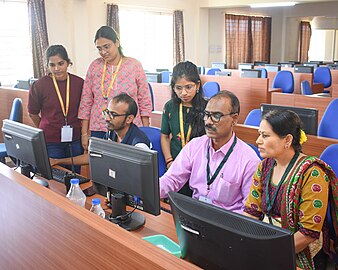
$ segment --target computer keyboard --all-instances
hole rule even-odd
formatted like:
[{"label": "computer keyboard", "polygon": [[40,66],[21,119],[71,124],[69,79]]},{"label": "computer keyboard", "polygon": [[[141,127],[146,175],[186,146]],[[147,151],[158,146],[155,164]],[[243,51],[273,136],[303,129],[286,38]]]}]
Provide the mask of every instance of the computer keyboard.
[{"label": "computer keyboard", "polygon": [[[61,183],[64,183],[64,177],[65,175],[70,173],[64,170],[56,168],[52,168],[53,179]],[[82,184],[87,182],[91,179],[88,179],[82,176],[75,173],[72,173],[75,176],[72,178],[75,178],[79,179],[79,183]]]}]

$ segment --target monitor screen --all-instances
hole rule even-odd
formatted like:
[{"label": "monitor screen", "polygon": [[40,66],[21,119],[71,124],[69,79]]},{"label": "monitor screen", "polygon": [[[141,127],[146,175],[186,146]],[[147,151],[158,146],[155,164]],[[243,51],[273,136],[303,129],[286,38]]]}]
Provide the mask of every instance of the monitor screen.
[{"label": "monitor screen", "polygon": [[254,68],[254,64],[252,63],[240,63],[239,65],[238,63],[238,68],[239,70],[244,69],[252,69]]},{"label": "monitor screen", "polygon": [[215,74],[217,76],[231,76],[231,72],[229,71],[216,71]]},{"label": "monitor screen", "polygon": [[314,71],[314,66],[310,65],[305,65],[306,64],[302,65],[295,65],[294,68],[294,72],[297,73],[313,73]]},{"label": "monitor screen", "polygon": [[303,128],[306,134],[315,135],[317,135],[318,125],[318,110],[313,108],[302,108],[298,107],[284,106],[272,104],[261,104],[261,108],[262,116],[266,113],[271,110],[289,110],[293,111],[298,114],[303,124]]},{"label": "monitor screen", "polygon": [[281,70],[281,65],[275,64],[267,64],[266,63],[265,68],[268,72],[277,72]]},{"label": "monitor screen", "polygon": [[[89,155],[90,173],[93,184],[98,193],[104,196],[109,192],[112,194],[111,199],[113,222],[128,230],[134,230],[140,227],[144,224],[144,217],[136,212],[124,214],[125,206],[129,205],[154,215],[160,215],[158,164],[157,151],[147,150],[137,147],[98,138],[90,138]],[[120,211],[113,206],[121,206]],[[115,217],[126,217],[120,219]]]},{"label": "monitor screen", "polygon": [[212,68],[226,69],[227,67],[226,63],[222,62],[212,62],[211,65]]},{"label": "monitor screen", "polygon": [[310,66],[315,68],[319,67],[320,64],[317,62],[306,62],[308,63],[303,63],[303,66]]},{"label": "monitor screen", "polygon": [[254,61],[254,66],[264,66],[269,63],[266,61]]},{"label": "monitor screen", "polygon": [[241,69],[240,73],[240,77],[243,78],[261,78],[261,70],[255,69]]},{"label": "monitor screen", "polygon": [[293,62],[279,62],[278,65],[280,65],[282,67],[288,67],[286,68],[290,67],[294,67],[295,63]]},{"label": "monitor screen", "polygon": [[162,76],[160,72],[146,72],[146,77],[148,82],[162,83]]},{"label": "monitor screen", "polygon": [[244,216],[186,196],[178,193],[170,192],[169,194],[170,204],[174,219],[176,231],[181,250],[181,254],[182,258],[195,264],[204,269],[227,269],[231,270],[235,269],[239,270],[256,269],[265,270],[272,269],[277,270],[296,269],[294,242],[293,236],[290,231]]},{"label": "monitor screen", "polygon": [[[28,165],[34,166],[35,171],[33,172],[40,174],[44,178],[48,179],[52,179],[52,172],[48,156],[43,130],[33,127],[17,122],[5,119],[3,122],[2,130],[7,153],[9,156],[13,157],[19,161],[21,166]],[[31,176],[27,175],[29,177]]]}]

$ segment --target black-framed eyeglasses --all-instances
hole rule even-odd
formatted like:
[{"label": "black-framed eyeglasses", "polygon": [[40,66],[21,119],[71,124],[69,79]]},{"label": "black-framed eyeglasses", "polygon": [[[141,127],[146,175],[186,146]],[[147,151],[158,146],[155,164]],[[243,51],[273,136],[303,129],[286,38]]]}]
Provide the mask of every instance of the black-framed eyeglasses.
[{"label": "black-framed eyeglasses", "polygon": [[216,123],[220,121],[222,117],[230,115],[236,114],[236,112],[232,112],[227,114],[225,114],[218,112],[212,113],[214,112],[204,111],[203,113],[203,117],[204,121],[208,121],[207,120],[209,117],[212,121],[212,122]]},{"label": "black-framed eyeglasses", "polygon": [[102,115],[105,117],[109,116],[112,120],[113,119],[116,117],[125,116],[131,115],[127,113],[125,114],[119,114],[112,111],[110,111],[107,109],[106,109],[102,111]]}]

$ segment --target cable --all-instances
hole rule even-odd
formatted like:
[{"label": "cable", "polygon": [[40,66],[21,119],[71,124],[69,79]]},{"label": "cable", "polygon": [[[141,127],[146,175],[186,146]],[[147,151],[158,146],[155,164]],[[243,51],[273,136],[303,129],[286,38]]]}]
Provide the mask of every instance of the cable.
[{"label": "cable", "polygon": [[111,217],[111,214],[108,219],[111,221],[114,221],[123,222],[127,220],[137,208],[139,206],[138,203],[136,203],[134,209],[131,211],[123,215],[120,215],[116,217]]}]

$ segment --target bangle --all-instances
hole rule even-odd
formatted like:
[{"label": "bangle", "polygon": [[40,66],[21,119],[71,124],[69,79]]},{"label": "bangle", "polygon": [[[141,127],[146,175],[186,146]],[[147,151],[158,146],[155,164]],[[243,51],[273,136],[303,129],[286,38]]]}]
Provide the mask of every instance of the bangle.
[{"label": "bangle", "polygon": [[169,157],[165,159],[166,161],[167,162],[174,159],[173,158],[171,155],[170,157]]},{"label": "bangle", "polygon": [[166,162],[167,167],[169,163],[173,162],[173,158],[169,159],[171,160],[166,161]]}]

